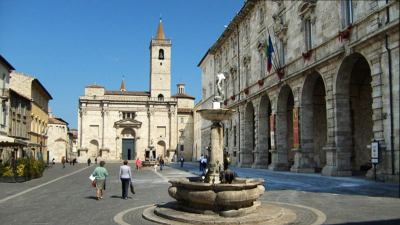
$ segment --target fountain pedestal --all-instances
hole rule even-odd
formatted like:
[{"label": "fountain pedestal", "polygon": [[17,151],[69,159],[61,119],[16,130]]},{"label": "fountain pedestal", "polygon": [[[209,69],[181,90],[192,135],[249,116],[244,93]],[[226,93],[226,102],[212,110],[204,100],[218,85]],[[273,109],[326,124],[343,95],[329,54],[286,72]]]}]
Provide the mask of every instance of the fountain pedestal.
[{"label": "fountain pedestal", "polygon": [[219,176],[222,169],[223,163],[223,151],[220,151],[220,149],[223,149],[223,141],[222,137],[223,133],[223,129],[219,122],[215,122],[212,124],[211,131],[211,143],[210,160],[208,170],[205,178],[205,182],[208,183],[214,183],[216,184],[221,183],[220,176]]},{"label": "fountain pedestal", "polygon": [[205,178],[205,182],[208,183],[218,184],[221,183],[220,177],[220,173],[223,169],[223,129],[221,125],[221,121],[228,119],[234,114],[234,110],[226,109],[222,109],[217,107],[213,109],[203,109],[197,111],[203,118],[212,122],[211,131],[211,144],[210,159],[208,167],[208,171]]}]

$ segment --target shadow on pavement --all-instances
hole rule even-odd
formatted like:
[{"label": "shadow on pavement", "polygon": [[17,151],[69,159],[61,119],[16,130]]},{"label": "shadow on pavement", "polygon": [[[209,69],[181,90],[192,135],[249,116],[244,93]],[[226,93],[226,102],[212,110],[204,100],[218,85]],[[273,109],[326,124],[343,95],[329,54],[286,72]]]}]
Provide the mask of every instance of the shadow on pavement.
[{"label": "shadow on pavement", "polygon": [[400,219],[393,219],[389,220],[382,220],[372,221],[354,222],[345,223],[335,224],[338,225],[396,225],[400,224]]},{"label": "shadow on pavement", "polygon": [[97,200],[96,196],[87,196],[84,198],[88,199]]},{"label": "shadow on pavement", "polygon": [[119,195],[113,195],[109,197],[112,198],[116,198],[120,199],[123,198]]}]

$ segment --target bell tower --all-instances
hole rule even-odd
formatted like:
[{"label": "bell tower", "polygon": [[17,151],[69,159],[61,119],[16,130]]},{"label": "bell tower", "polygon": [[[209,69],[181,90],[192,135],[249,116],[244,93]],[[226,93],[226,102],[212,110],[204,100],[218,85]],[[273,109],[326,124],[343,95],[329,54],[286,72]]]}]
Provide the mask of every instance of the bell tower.
[{"label": "bell tower", "polygon": [[160,19],[158,27],[156,37],[151,39],[150,46],[150,87],[151,97],[162,99],[166,98],[170,98],[171,94],[170,95],[171,69],[171,47],[172,45],[171,40],[166,38],[164,32],[163,24],[161,18]]}]

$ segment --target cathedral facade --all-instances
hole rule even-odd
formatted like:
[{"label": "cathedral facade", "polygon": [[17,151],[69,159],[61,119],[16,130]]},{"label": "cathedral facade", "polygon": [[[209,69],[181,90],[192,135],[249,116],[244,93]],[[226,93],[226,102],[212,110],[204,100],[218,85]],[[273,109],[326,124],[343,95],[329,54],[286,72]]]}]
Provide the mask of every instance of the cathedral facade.
[{"label": "cathedral facade", "polygon": [[176,95],[171,95],[171,53],[172,41],[165,37],[163,25],[160,19],[156,37],[151,39],[150,46],[150,91],[127,91],[123,80],[119,91],[108,90],[104,87],[99,85],[90,85],[85,88],[85,94],[79,98],[78,133],[78,160],[84,161],[88,158],[96,158],[107,160],[132,160],[138,158],[142,160],[152,160],[162,156],[168,161],[176,157],[182,156],[188,161],[192,155],[193,139],[193,117],[194,97],[185,94],[185,84],[177,84],[177,91]]}]

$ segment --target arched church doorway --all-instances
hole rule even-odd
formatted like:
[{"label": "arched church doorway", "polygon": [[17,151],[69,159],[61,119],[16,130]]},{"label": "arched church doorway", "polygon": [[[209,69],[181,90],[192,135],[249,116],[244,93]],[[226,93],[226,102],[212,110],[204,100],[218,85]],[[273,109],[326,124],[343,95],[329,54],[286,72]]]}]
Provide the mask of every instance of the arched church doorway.
[{"label": "arched church doorway", "polygon": [[336,103],[336,118],[337,122],[336,143],[338,151],[338,160],[341,160],[342,162],[338,169],[343,170],[351,170],[353,175],[364,174],[370,167],[370,151],[366,146],[370,144],[373,137],[373,130],[372,91],[371,82],[372,80],[370,67],[367,60],[360,54],[354,53],[344,59],[339,70],[336,82],[336,91],[335,95]]},{"label": "arched church doorway", "polygon": [[89,144],[88,153],[87,157],[96,157],[100,155],[99,152],[99,144],[97,140],[91,140]]},{"label": "arched church doorway", "polygon": [[323,148],[326,144],[327,138],[327,126],[326,111],[325,88],[324,82],[320,74],[316,72],[307,76],[307,77],[303,86],[302,96],[301,119],[301,136],[302,150],[307,153],[310,153],[315,171],[320,173],[326,162],[326,154],[323,150]]},{"label": "arched church doorway", "polygon": [[169,158],[169,156],[166,151],[166,145],[164,141],[158,141],[156,149],[157,158],[158,156],[162,156],[165,160],[165,158]]}]

